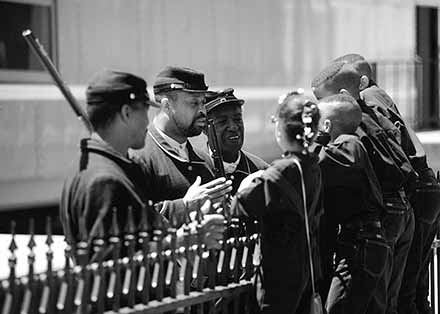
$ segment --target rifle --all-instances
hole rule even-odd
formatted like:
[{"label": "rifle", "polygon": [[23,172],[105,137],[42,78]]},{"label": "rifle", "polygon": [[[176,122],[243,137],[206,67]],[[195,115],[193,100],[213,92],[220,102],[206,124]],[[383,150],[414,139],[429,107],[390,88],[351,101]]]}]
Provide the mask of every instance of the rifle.
[{"label": "rifle", "polygon": [[78,119],[82,121],[86,127],[89,133],[92,133],[93,129],[91,122],[88,118],[86,113],[76,100],[67,85],[62,79],[60,74],[49,57],[47,53],[36,37],[35,37],[30,29],[22,31],[22,35],[33,51],[38,57],[42,64],[50,74],[53,80],[71,107],[78,118]]},{"label": "rifle", "polygon": [[207,120],[207,134],[209,146],[211,150],[214,163],[214,167],[213,171],[216,178],[222,177],[226,177],[225,169],[224,169],[222,153],[220,145],[219,145],[217,137],[214,123],[214,119],[208,117]]}]

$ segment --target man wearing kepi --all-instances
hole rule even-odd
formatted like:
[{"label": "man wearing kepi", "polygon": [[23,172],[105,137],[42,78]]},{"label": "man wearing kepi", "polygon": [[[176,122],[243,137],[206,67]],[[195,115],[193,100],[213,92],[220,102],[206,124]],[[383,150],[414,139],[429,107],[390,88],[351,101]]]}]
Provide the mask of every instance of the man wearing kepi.
[{"label": "man wearing kepi", "polygon": [[359,95],[362,88],[361,76],[351,65],[344,62],[335,62],[328,66],[316,76],[312,83],[313,92],[318,99],[328,96],[337,94],[341,92],[349,94],[356,99],[362,111],[362,120],[356,132],[367,150],[371,162],[381,187],[385,208],[385,213],[382,218],[382,222],[385,232],[385,236],[392,250],[393,260],[388,286],[388,305],[387,313],[396,313],[398,295],[402,281],[403,272],[414,231],[414,214],[405,192],[405,187],[410,186],[415,179],[416,175],[398,141],[392,134],[393,124],[382,115],[366,105]]},{"label": "man wearing kepi", "polygon": [[[324,215],[325,225],[322,245],[325,249],[321,256],[325,259],[323,264],[327,266],[332,264],[333,251],[336,255],[334,269],[341,259],[346,259],[352,277],[351,284],[347,297],[330,313],[386,313],[386,303],[385,268],[390,254],[390,249],[385,240],[380,218],[383,213],[383,201],[379,183],[369,159],[366,149],[355,133],[361,121],[362,113],[360,107],[353,98],[347,95],[339,94],[323,98],[318,105],[321,115],[318,128],[330,135],[330,141],[320,152],[320,163],[324,192]],[[326,267],[325,276],[328,285],[331,278],[333,269]]]},{"label": "man wearing kepi", "polygon": [[[141,78],[131,74],[109,70],[103,70],[95,75],[87,88],[86,94],[87,104],[87,112],[94,130],[90,138],[82,139],[80,144],[81,152],[79,163],[79,168],[65,183],[62,194],[60,208],[60,216],[67,242],[74,247],[80,241],[89,241],[95,237],[98,229],[104,229],[104,240],[109,236],[108,232],[111,228],[114,208],[116,208],[119,227],[122,231],[126,224],[127,208],[132,207],[135,221],[140,222],[141,211],[148,201],[150,191],[142,172],[141,167],[128,156],[128,149],[139,149],[145,146],[145,137],[148,125],[148,108],[157,105],[149,99],[146,89],[146,82]],[[205,233],[206,245],[217,248],[217,239],[221,239],[224,229],[223,215],[212,215],[204,220],[201,232]],[[154,228],[159,220],[166,225],[167,221],[158,213],[148,208],[149,222]]]},{"label": "man wearing kepi", "polygon": [[[161,103],[161,109],[150,127],[146,140],[146,148],[135,153],[145,169],[145,177],[151,188],[151,195],[154,201],[163,201],[160,211],[167,217],[174,216],[179,227],[185,220],[186,211],[192,212],[199,209],[201,204],[208,198],[214,203],[223,199],[231,190],[231,182],[223,178],[215,179],[209,165],[209,156],[192,146],[187,138],[199,135],[206,126],[205,97],[209,92],[204,80],[204,74],[188,68],[168,66],[158,74],[154,86],[155,97]],[[164,200],[175,199],[182,198],[181,202],[169,202]]]},{"label": "man wearing kepi", "polygon": [[217,92],[215,96],[205,105],[208,119],[212,119],[214,125],[218,143],[220,147],[223,165],[226,175],[230,177],[232,181],[232,194],[235,194],[241,182],[245,177],[254,172],[259,170],[266,169],[268,165],[260,158],[242,149],[244,141],[244,128],[242,107],[244,100],[234,97],[234,89],[230,88]]}]

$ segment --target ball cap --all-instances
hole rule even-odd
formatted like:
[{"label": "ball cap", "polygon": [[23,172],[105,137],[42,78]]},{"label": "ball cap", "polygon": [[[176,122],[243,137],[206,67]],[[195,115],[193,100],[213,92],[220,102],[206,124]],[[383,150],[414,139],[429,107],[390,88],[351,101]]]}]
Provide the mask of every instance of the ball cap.
[{"label": "ball cap", "polygon": [[180,90],[188,92],[213,93],[208,91],[208,87],[205,83],[204,74],[195,70],[189,68],[183,67],[171,66],[167,66],[157,75],[156,80],[154,84],[154,93],[157,94],[163,92],[175,90]]},{"label": "ball cap", "polygon": [[147,89],[147,84],[145,80],[135,75],[129,73],[106,69],[104,69],[95,74],[88,85],[86,92],[86,97],[88,105],[117,104],[123,104],[137,100],[144,101],[148,104],[154,107],[160,107],[160,105],[150,99]]},{"label": "ball cap", "polygon": [[214,96],[207,97],[207,103],[205,104],[206,112],[208,113],[215,108],[228,104],[235,104],[240,105],[240,106],[244,104],[244,100],[236,98],[233,93],[234,93],[234,89],[230,88],[229,88],[216,92]]}]

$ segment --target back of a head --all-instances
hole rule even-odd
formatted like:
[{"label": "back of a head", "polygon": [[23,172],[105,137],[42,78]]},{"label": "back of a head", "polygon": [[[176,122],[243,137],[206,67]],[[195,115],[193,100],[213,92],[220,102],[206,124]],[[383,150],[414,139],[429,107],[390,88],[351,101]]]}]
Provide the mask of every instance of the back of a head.
[{"label": "back of a head", "polygon": [[372,74],[372,70],[370,65],[365,58],[361,55],[353,53],[351,53],[339,57],[333,60],[333,62],[344,62],[353,65],[353,66],[361,75],[365,75],[368,79],[371,79]]},{"label": "back of a head", "polygon": [[359,61],[365,61],[365,59],[362,55],[354,53],[350,53],[336,58],[331,62],[340,62],[353,63]]},{"label": "back of a head", "polygon": [[138,100],[143,101],[149,101],[146,81],[135,75],[129,73],[106,69],[104,69],[95,74],[90,81],[86,91],[87,111],[89,118],[95,130],[106,127],[111,121],[124,104],[131,104]]},{"label": "back of a head", "polygon": [[333,131],[338,134],[332,134],[334,138],[341,134],[353,134],[360,124],[362,117],[362,112],[360,106],[353,97],[343,94],[338,94],[330,96],[324,98],[319,101],[318,105],[321,115],[321,120],[327,119],[331,121],[333,127]]},{"label": "back of a head", "polygon": [[311,123],[312,132],[316,133],[319,120],[319,111],[315,103],[308,97],[300,93],[293,92],[288,94],[282,99],[279,102],[276,114],[277,118],[284,124],[284,130],[290,142],[298,140],[298,135],[302,136],[304,132],[303,116],[305,115],[310,116],[312,120]]},{"label": "back of a head", "polygon": [[352,65],[342,61],[338,62],[333,62],[316,75],[312,81],[312,89],[317,99],[337,94],[343,89],[347,90],[353,97],[357,98],[359,97],[360,75]]}]

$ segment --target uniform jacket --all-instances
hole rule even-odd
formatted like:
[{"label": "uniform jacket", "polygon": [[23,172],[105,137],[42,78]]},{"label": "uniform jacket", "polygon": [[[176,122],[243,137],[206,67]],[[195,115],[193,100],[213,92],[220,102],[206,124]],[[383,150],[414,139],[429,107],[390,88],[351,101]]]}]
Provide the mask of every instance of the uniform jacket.
[{"label": "uniform jacket", "polygon": [[[269,165],[263,160],[257,156],[243,150],[240,150],[240,160],[234,172],[227,175],[232,176],[232,190],[231,195],[235,195],[241,182],[250,174],[257,171],[266,169]],[[211,158],[210,167],[212,168],[215,166]]]},{"label": "uniform jacket", "polygon": [[[119,231],[123,231],[126,223],[127,209],[131,205],[133,209],[134,219],[136,225],[140,220],[140,210],[148,201],[147,187],[141,175],[142,171],[138,164],[121,155],[101,139],[90,138],[81,140],[81,153],[78,171],[67,179],[63,188],[60,206],[60,217],[67,242],[74,246],[78,241],[86,239],[90,242],[96,234],[100,220],[103,224],[104,237],[108,238],[111,225],[113,208],[117,208]],[[165,221],[152,209],[148,211],[150,223],[154,225],[157,220]],[[79,227],[84,222],[83,227]]]},{"label": "uniform jacket", "polygon": [[398,129],[400,133],[399,138],[403,150],[409,159],[414,169],[424,181],[431,182],[435,182],[435,177],[433,171],[428,166],[425,152],[420,142],[415,138],[416,144],[410,135],[410,131],[415,134],[411,127],[404,122],[396,105],[389,95],[382,89],[376,85],[372,85],[361,92],[361,95],[364,99],[366,104],[379,112],[393,123]]},{"label": "uniform jacket", "polygon": [[202,180],[202,184],[210,181],[214,178],[209,166],[208,156],[196,149],[192,147],[188,140],[187,146],[189,161],[182,159],[178,155],[158,132],[153,123],[149,129],[146,139],[145,146],[143,150],[132,152],[133,158],[143,165],[144,179],[149,189],[151,197],[154,202],[163,202],[161,208],[161,213],[168,218],[173,217],[178,226],[184,223],[185,219],[185,207],[182,199],[190,186],[196,179],[199,175]]},{"label": "uniform jacket", "polygon": [[363,100],[357,100],[362,110],[362,121],[356,132],[362,142],[367,150],[369,157],[382,188],[383,193],[393,193],[411,182],[415,178],[415,173],[410,163],[402,149],[397,139],[389,131],[393,129],[392,123],[379,113],[375,112],[372,108],[368,107]]},{"label": "uniform jacket", "polygon": [[344,224],[354,220],[374,219],[378,220],[383,210],[383,204],[382,193],[379,182],[374,171],[365,148],[356,135],[342,134],[320,152],[320,165],[322,173],[324,191],[324,208],[327,217],[340,224]]},{"label": "uniform jacket", "polygon": [[[288,313],[293,313],[298,306],[299,299],[304,296],[306,288],[310,283],[310,273],[305,228],[301,204],[292,205],[281,186],[285,178],[293,189],[289,192],[298,194],[301,199],[301,184],[298,168],[289,157],[274,162],[270,167],[266,169],[261,177],[255,179],[251,186],[237,195],[238,200],[249,215],[261,219],[261,243],[264,280],[264,287],[266,291],[264,302],[274,310],[271,312]],[[321,173],[316,155],[299,155],[295,157],[299,159],[303,169],[306,189],[307,205],[311,230],[314,261],[317,277],[320,277],[319,262],[317,250],[317,227],[322,208],[320,201],[316,202],[315,198],[320,197],[321,185]],[[316,208],[311,208],[313,202],[317,203]]]}]

